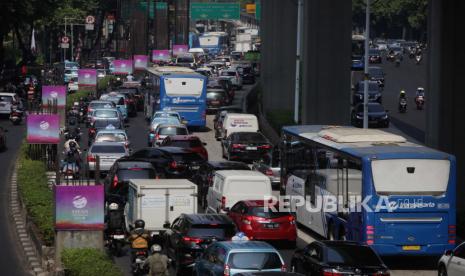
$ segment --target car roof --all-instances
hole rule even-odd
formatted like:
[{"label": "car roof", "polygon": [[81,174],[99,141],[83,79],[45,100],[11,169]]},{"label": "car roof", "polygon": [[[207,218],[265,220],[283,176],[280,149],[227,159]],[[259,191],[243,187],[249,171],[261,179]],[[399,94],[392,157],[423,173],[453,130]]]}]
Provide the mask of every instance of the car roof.
[{"label": "car roof", "polygon": [[216,172],[217,174],[222,176],[225,177],[239,176],[242,177],[254,177],[267,178],[268,180],[267,176],[266,176],[260,172],[256,171],[240,170],[220,170]]},{"label": "car roof", "polygon": [[253,207],[261,207],[265,205],[265,204],[264,200],[244,200],[242,201],[246,206]]},{"label": "car roof", "polygon": [[216,244],[228,250],[229,251],[233,250],[236,251],[248,251],[252,249],[253,250],[278,252],[274,247],[267,243],[262,241],[220,241],[222,242],[217,242]]},{"label": "car roof", "polygon": [[252,272],[242,272],[234,275],[239,276],[304,276],[303,274],[292,272],[271,271],[270,271],[256,271]]},{"label": "car roof", "polygon": [[246,167],[248,170],[252,170],[248,167],[248,165],[242,162],[234,161],[209,161],[208,164],[214,168],[216,170],[232,169],[236,169],[245,170]]},{"label": "car roof", "polygon": [[118,133],[127,135],[126,131],[121,129],[102,129],[97,132],[97,136],[99,134],[107,134]]},{"label": "car roof", "polygon": [[114,146],[123,147],[125,146],[121,143],[111,142],[94,142],[91,147],[92,149],[95,146]]},{"label": "car roof", "polygon": [[106,100],[94,100],[92,101],[88,104],[97,103],[114,103],[112,101]]},{"label": "car roof", "polygon": [[153,168],[153,166],[150,162],[142,161],[138,161],[123,159],[121,159],[115,162],[117,163],[119,169],[139,168],[148,169]]},{"label": "car roof", "polygon": [[172,127],[175,128],[187,128],[187,127],[181,124],[177,125],[173,124],[166,124],[162,123],[158,125],[157,128],[157,129],[164,128]]},{"label": "car roof", "polygon": [[182,216],[188,220],[191,224],[234,224],[231,219],[227,216],[223,214],[182,214]]},{"label": "car roof", "polygon": [[208,93],[211,92],[216,92],[214,93],[218,92],[222,92],[225,93],[227,92],[223,89],[219,88],[208,88],[206,92]]}]

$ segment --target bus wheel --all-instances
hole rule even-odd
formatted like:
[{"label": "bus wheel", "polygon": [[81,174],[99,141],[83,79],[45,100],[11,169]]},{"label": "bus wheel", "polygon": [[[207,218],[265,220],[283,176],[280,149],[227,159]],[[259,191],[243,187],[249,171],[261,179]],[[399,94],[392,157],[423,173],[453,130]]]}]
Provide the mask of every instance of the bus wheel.
[{"label": "bus wheel", "polygon": [[332,223],[330,223],[328,229],[328,239],[332,241],[332,240],[336,240],[335,237],[334,232],[334,228]]}]

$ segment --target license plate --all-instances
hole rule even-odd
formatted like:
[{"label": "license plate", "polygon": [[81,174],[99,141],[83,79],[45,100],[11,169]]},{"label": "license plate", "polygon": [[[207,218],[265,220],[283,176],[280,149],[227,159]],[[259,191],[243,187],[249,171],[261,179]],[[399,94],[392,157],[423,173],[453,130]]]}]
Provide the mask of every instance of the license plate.
[{"label": "license plate", "polygon": [[407,246],[403,246],[402,249],[405,251],[417,251],[421,250],[421,246],[415,245],[411,245]]},{"label": "license plate", "polygon": [[257,147],[246,147],[246,150],[257,150]]},{"label": "license plate", "polygon": [[270,229],[274,229],[279,228],[279,224],[277,223],[267,223],[269,224],[264,224],[264,227]]},{"label": "license plate", "polygon": [[199,168],[199,166],[191,166],[191,169],[194,170],[198,170]]},{"label": "license plate", "polygon": [[126,237],[123,235],[113,235],[113,238],[116,239],[123,239]]}]

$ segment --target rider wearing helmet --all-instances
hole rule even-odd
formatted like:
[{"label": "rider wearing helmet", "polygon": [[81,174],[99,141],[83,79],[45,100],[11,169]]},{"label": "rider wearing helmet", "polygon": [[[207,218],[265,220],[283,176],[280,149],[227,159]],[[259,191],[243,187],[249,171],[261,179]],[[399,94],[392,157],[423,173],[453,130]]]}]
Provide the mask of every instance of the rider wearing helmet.
[{"label": "rider wearing helmet", "polygon": [[146,250],[148,250],[151,237],[149,232],[145,229],[145,224],[144,220],[139,219],[134,222],[134,229],[130,231],[129,236],[129,241],[131,245],[131,257],[133,263],[135,259],[135,251]]},{"label": "rider wearing helmet", "polygon": [[399,100],[403,98],[407,99],[405,98],[407,98],[405,90],[401,90],[399,96]]},{"label": "rider wearing helmet", "polygon": [[151,248],[151,254],[147,259],[144,264],[149,266],[149,274],[147,275],[154,276],[169,276],[169,272],[168,267],[169,261],[168,257],[164,254],[161,253],[162,249],[160,245],[156,244],[154,244]]},{"label": "rider wearing helmet", "polygon": [[418,87],[416,91],[416,97],[421,96],[425,97],[423,96],[425,96],[425,92],[423,87]]}]

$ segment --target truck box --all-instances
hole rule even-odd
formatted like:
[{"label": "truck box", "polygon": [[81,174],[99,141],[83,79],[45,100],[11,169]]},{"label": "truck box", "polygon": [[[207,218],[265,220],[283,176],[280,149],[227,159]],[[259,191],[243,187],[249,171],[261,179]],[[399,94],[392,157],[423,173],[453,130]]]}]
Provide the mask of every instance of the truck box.
[{"label": "truck box", "polygon": [[197,213],[197,185],[185,179],[154,179],[150,180],[142,179],[135,179],[129,181],[128,201],[125,209],[126,225],[128,231],[137,219],[141,219],[145,221],[145,228],[149,231],[151,231],[153,235],[158,234],[164,230],[164,225],[168,223],[170,224],[183,213],[191,214],[192,213]]}]

